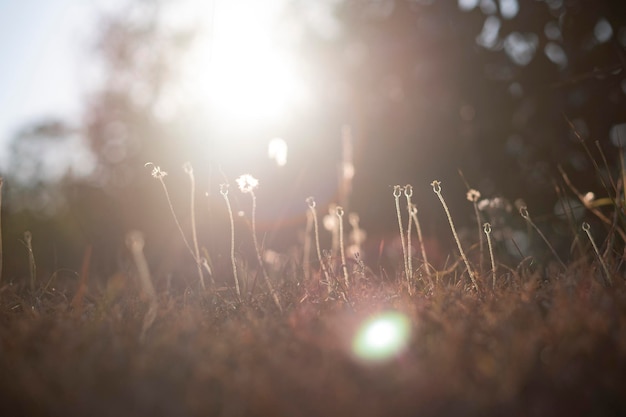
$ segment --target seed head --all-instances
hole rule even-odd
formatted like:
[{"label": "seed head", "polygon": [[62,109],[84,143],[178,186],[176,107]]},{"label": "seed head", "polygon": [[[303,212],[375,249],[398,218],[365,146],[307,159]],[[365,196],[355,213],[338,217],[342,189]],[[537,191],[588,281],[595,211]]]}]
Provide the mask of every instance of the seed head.
[{"label": "seed head", "polygon": [[478,200],[481,196],[480,192],[474,189],[470,189],[467,193],[467,195],[466,196],[468,201],[473,202],[477,202]]},{"label": "seed head", "polygon": [[241,192],[246,193],[252,193],[254,189],[258,187],[259,181],[255,178],[249,174],[245,174],[237,178],[236,181],[238,185]]},{"label": "seed head", "polygon": [[167,172],[163,171],[160,167],[156,165],[151,162],[149,162],[144,165],[145,167],[152,166],[152,170],[151,174],[153,178],[160,179],[161,179],[167,175]]},{"label": "seed head", "polygon": [[592,192],[588,192],[584,195],[583,200],[583,201],[585,205],[590,205],[595,199],[595,194]]}]

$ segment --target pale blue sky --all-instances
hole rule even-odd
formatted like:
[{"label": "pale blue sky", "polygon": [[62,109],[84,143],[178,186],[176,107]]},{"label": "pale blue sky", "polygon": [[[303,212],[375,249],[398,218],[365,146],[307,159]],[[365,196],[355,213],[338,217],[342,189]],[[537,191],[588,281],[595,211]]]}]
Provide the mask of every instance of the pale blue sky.
[{"label": "pale blue sky", "polygon": [[89,89],[94,69],[89,67],[89,51],[93,44],[94,26],[99,11],[120,5],[121,1],[89,0],[0,0],[0,165],[5,157],[4,148],[16,130],[32,121],[47,117],[59,117],[71,121],[79,118],[83,94]]}]

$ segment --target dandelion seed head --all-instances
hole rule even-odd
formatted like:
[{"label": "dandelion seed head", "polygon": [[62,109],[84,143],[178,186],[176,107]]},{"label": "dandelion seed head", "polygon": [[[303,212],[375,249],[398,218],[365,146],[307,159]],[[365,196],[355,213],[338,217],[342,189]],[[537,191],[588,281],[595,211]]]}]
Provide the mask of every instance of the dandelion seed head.
[{"label": "dandelion seed head", "polygon": [[150,162],[149,162],[144,165],[145,167],[152,166],[151,176],[157,179],[161,179],[167,175],[167,172],[163,171],[160,167]]},{"label": "dandelion seed head", "polygon": [[470,189],[467,193],[466,197],[468,201],[476,203],[481,196],[480,192],[474,189]]},{"label": "dandelion seed head", "polygon": [[241,192],[246,193],[251,193],[257,188],[259,184],[259,180],[249,174],[244,174],[237,178],[236,181]]}]

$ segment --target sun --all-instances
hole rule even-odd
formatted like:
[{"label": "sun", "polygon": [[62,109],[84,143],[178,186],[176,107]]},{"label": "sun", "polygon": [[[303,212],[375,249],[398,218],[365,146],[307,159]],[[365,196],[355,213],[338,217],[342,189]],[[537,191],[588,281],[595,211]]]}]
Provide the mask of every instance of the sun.
[{"label": "sun", "polygon": [[217,121],[228,123],[243,123],[257,125],[276,123],[289,116],[290,110],[306,99],[307,89],[294,52],[289,49],[290,35],[284,31],[280,19],[285,0],[256,1],[252,0],[216,1],[195,43],[187,55],[184,64],[184,74],[182,78],[186,93],[194,103],[212,114]]}]

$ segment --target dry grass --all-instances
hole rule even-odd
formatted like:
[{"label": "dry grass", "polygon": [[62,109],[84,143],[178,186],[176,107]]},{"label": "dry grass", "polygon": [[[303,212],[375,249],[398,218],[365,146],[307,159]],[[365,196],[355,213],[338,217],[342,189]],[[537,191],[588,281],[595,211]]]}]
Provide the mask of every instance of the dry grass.
[{"label": "dry grass", "polygon": [[[241,272],[247,280],[262,273],[268,285],[264,293],[252,286],[243,299],[238,286],[232,287],[228,268],[217,269],[211,286],[188,285],[176,280],[152,289],[147,264],[137,272],[118,273],[105,283],[86,282],[90,251],[86,253],[80,281],[61,284],[51,278],[36,282],[31,273],[18,283],[0,282],[0,416],[8,416],[332,416],[600,416],[626,416],[626,287],[621,242],[610,238],[603,255],[594,244],[568,264],[563,263],[538,227],[531,224],[560,261],[542,265],[527,257],[514,268],[495,263],[489,233],[491,272],[470,266],[437,183],[435,190],[442,202],[462,258],[432,279],[423,244],[421,266],[414,271],[406,250],[398,200],[400,188],[393,188],[404,255],[395,277],[371,272],[357,256],[351,276],[343,252],[341,261],[321,253],[314,199],[306,199],[315,228],[317,263],[300,265],[296,259],[306,259],[301,250],[280,267],[266,273],[256,237],[253,194],[252,229],[258,263],[257,270],[245,264]],[[363,322],[388,310],[402,314],[411,325],[405,348],[385,360],[374,364],[356,356],[352,346]],[[197,264],[199,250],[191,250],[164,190],[185,244]],[[421,245],[421,232],[410,199],[406,208],[414,218]],[[232,272],[238,284],[234,249],[231,245]],[[612,224],[612,233],[621,236],[624,223]],[[220,289],[213,282],[230,283]],[[614,206],[616,220],[623,220]],[[620,201],[618,189],[614,201]]]},{"label": "dry grass", "polygon": [[[191,295],[182,288],[160,294],[157,318],[142,343],[139,337],[148,305],[133,291],[101,293],[79,317],[71,313],[67,295],[53,292],[34,297],[18,286],[2,287],[0,322],[0,415],[58,416],[176,415],[180,416],[235,415],[351,415],[368,416],[491,415],[536,416],[547,415],[626,415],[626,289],[623,278],[614,277],[614,287],[602,287],[593,266],[581,262],[559,276],[545,276],[538,272],[501,277],[497,291],[481,298],[467,286],[438,287],[433,293],[417,292],[409,297],[403,283],[371,277],[350,287],[350,304],[328,298],[326,288],[314,276],[306,289],[286,281],[280,289],[286,313],[279,314],[269,293],[258,296],[251,303],[237,307],[216,293]],[[399,311],[409,317],[413,332],[406,350],[384,363],[373,365],[359,360],[351,354],[351,341],[360,323],[369,316],[385,310]]]}]

